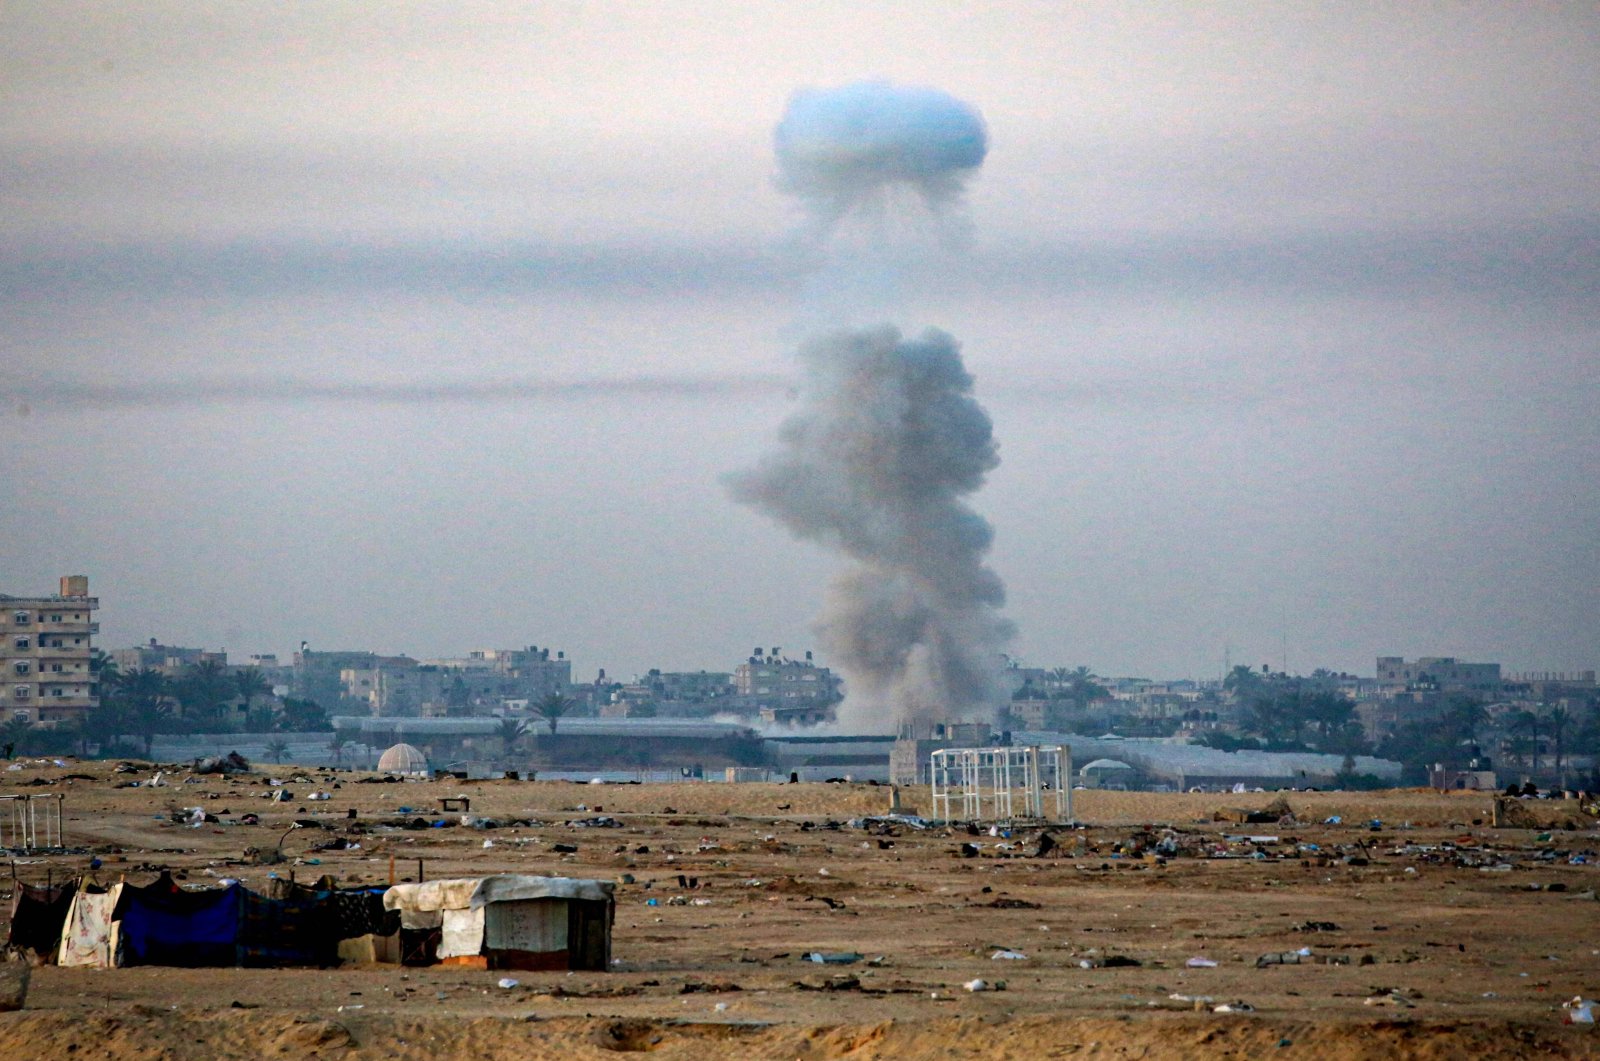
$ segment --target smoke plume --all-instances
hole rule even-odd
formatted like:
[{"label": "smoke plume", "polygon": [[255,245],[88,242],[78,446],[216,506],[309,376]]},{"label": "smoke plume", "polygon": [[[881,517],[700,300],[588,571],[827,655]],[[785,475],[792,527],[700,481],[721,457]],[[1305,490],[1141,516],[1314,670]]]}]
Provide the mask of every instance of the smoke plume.
[{"label": "smoke plume", "polygon": [[992,540],[992,528],[961,499],[977,490],[998,461],[990,418],[972,397],[972,384],[953,338],[934,329],[911,341],[890,326],[817,338],[800,351],[805,370],[800,409],[781,427],[779,446],[751,471],[730,478],[733,497],[777,518],[797,536],[843,552],[856,562],[832,582],[817,631],[827,658],[846,675],[848,697],[840,720],[861,729],[883,729],[887,723],[988,715],[992,711],[997,654],[1011,631],[995,610],[1005,599],[1000,578],[982,562]]},{"label": "smoke plume", "polygon": [[896,86],[882,82],[864,82],[833,89],[799,91],[793,95],[775,133],[778,188],[803,200],[823,231],[854,209],[886,200],[895,189],[908,189],[919,195],[931,211],[943,211],[960,201],[966,178],[980,166],[987,152],[987,133],[981,116],[972,107],[939,90]]},{"label": "smoke plume", "polygon": [[[802,346],[800,408],[781,427],[778,446],[752,470],[729,478],[732,496],[778,519],[796,535],[842,553],[854,562],[831,582],[816,629],[822,648],[847,681],[839,722],[849,728],[879,732],[898,724],[993,716],[1000,648],[1013,631],[997,610],[1005,598],[1001,580],[983,561],[992,541],[992,528],[964,502],[999,462],[990,419],[972,396],[973,383],[952,337],[935,329],[908,341],[890,324],[848,331],[835,318],[825,334]],[[909,200],[919,199],[935,224],[946,218],[988,150],[984,123],[974,108],[940,91],[874,82],[795,93],[775,133],[779,188],[800,198],[812,215],[819,244],[832,238],[846,215],[872,213],[889,220]],[[869,244],[828,260],[816,281],[824,289],[849,289],[863,259],[884,261],[904,252],[884,225],[868,226]]]}]

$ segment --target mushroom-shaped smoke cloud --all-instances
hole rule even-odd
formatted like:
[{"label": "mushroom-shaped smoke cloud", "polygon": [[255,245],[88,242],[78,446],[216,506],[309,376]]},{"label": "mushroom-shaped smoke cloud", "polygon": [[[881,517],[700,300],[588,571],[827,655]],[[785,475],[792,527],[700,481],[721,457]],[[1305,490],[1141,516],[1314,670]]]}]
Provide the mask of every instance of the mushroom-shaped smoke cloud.
[{"label": "mushroom-shaped smoke cloud", "polygon": [[973,107],[937,89],[894,86],[883,82],[863,82],[832,89],[806,89],[794,94],[775,132],[779,188],[804,200],[823,222],[829,225],[858,205],[894,186],[907,186],[918,192],[930,208],[937,210],[959,201],[966,177],[981,165],[988,149],[984,121]]}]

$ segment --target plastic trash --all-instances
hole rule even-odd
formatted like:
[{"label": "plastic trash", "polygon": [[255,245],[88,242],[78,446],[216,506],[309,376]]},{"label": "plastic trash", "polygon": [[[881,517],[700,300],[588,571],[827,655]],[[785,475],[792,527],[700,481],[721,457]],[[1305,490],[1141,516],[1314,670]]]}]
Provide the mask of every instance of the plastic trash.
[{"label": "plastic trash", "polygon": [[969,992],[996,991],[1002,991],[1006,989],[1006,980],[987,981],[980,978],[966,982],[961,986]]},{"label": "plastic trash", "polygon": [[1215,968],[1220,964],[1216,961],[1202,956],[1195,956],[1189,958],[1185,963],[1187,968]]},{"label": "plastic trash", "polygon": [[508,977],[504,977],[498,980],[498,987],[502,989],[511,989],[517,987],[521,981],[514,978]]},{"label": "plastic trash", "polygon": [[1593,1010],[1594,1002],[1576,995],[1572,1000],[1563,1004],[1563,1008],[1566,1012],[1563,1023],[1574,1024],[1594,1025],[1595,1021]]},{"label": "plastic trash", "polygon": [[991,960],[1027,960],[1029,956],[1019,951],[1008,949],[996,950],[991,956]]},{"label": "plastic trash", "polygon": [[807,961],[820,964],[852,964],[862,959],[862,955],[855,952],[810,952],[804,957]]}]

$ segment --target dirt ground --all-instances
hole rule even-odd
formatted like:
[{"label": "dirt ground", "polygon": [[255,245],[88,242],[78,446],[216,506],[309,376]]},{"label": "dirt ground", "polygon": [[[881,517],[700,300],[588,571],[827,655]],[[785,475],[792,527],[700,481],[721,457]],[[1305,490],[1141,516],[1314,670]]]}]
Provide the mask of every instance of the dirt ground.
[{"label": "dirt ground", "polygon": [[[13,858],[15,878],[35,884],[80,874],[144,884],[165,867],[193,886],[231,877],[263,891],[271,875],[368,883],[426,878],[519,872],[620,880],[611,973],[511,973],[372,965],[323,970],[34,969],[25,1010],[0,1015],[0,1053],[7,1057],[587,1058],[648,1051],[663,1058],[1436,1057],[1600,1057],[1593,1025],[1564,1025],[1563,1001],[1600,996],[1600,828],[1572,802],[1521,802],[1522,828],[1490,828],[1491,797],[1418,791],[1284,794],[1292,817],[1253,825],[1214,820],[1219,812],[1268,807],[1279,794],[1193,795],[1075,792],[1079,828],[1050,826],[1058,849],[1038,857],[1040,827],[1019,828],[1010,836],[858,820],[888,810],[887,787],[833,784],[585,785],[555,782],[357,783],[362,775],[282,768],[234,778],[167,773],[163,787],[116,787],[154,774],[72,762],[0,773],[0,793],[63,793],[69,855]],[[444,797],[467,796],[481,829],[439,809]],[[193,806],[218,819],[193,828],[170,819]],[[859,954],[847,964],[816,964],[807,954]],[[928,810],[927,790],[910,789],[903,802]],[[339,837],[360,847],[314,851]]]}]

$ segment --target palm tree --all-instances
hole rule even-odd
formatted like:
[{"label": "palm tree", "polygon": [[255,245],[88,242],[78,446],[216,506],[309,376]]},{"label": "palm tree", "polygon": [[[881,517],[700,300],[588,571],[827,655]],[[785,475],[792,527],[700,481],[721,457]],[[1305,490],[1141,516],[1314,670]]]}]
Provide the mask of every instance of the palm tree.
[{"label": "palm tree", "polygon": [[154,669],[137,668],[123,674],[119,679],[117,692],[123,706],[125,724],[131,733],[144,741],[146,759],[151,756],[154,736],[168,728],[172,714],[173,682],[163,673]]},{"label": "palm tree", "polygon": [[1316,727],[1320,735],[1319,745],[1325,752],[1331,745],[1331,738],[1343,731],[1355,717],[1354,704],[1347,698],[1337,693],[1326,691],[1314,691],[1305,696],[1302,705],[1303,713]]},{"label": "palm tree", "polygon": [[1540,719],[1533,711],[1524,710],[1516,713],[1512,718],[1509,728],[1514,732],[1521,730],[1527,730],[1529,734],[1528,750],[1531,756],[1531,769],[1536,773],[1539,768],[1539,747],[1538,740],[1540,729]]},{"label": "palm tree", "polygon": [[192,717],[198,726],[210,726],[221,722],[223,705],[235,695],[235,685],[224,664],[217,659],[208,657],[190,665],[177,682],[176,691],[186,716]]},{"label": "palm tree", "polygon": [[1081,709],[1087,706],[1089,701],[1107,696],[1109,692],[1099,681],[1098,677],[1086,666],[1079,666],[1066,675],[1070,699],[1075,700]]},{"label": "palm tree", "polygon": [[498,726],[496,735],[500,740],[504,749],[508,754],[517,742],[527,731],[527,723],[517,719],[503,717],[498,720]]},{"label": "palm tree", "polygon": [[1473,743],[1477,743],[1477,734],[1489,720],[1488,711],[1480,701],[1468,696],[1455,696],[1449,701],[1445,713],[1445,723],[1464,740]]},{"label": "palm tree", "polygon": [[500,739],[502,750],[502,759],[508,762],[514,754],[518,743],[527,732],[528,724],[522,720],[502,717],[499,721],[496,736]]},{"label": "palm tree", "polygon": [[328,750],[332,752],[335,758],[336,765],[342,765],[342,757],[344,749],[350,742],[341,736],[336,735],[330,739],[327,746]]},{"label": "palm tree", "polygon": [[1253,669],[1245,665],[1235,665],[1224,678],[1224,690],[1233,694],[1237,700],[1248,701],[1262,684],[1262,679]]},{"label": "palm tree", "polygon": [[107,690],[114,689],[121,676],[120,668],[115,659],[100,649],[93,649],[91,653],[90,666],[91,677],[96,684],[95,695],[104,696]]},{"label": "palm tree", "polygon": [[[0,725],[0,744],[14,750],[14,746],[31,734],[32,724],[26,720],[13,718]],[[7,758],[11,757],[8,752]]]},{"label": "palm tree", "polygon": [[256,710],[255,700],[259,697],[270,696],[272,692],[272,686],[256,667],[242,667],[231,674],[235,694],[243,699],[246,712],[247,726],[252,729],[261,722],[265,720],[270,727],[274,713],[269,706],[264,710]]},{"label": "palm tree", "polygon": [[1557,706],[1545,714],[1544,720],[1549,734],[1554,738],[1555,766],[1558,773],[1562,768],[1564,753],[1564,742],[1565,734],[1572,721],[1571,715],[1564,706]]},{"label": "palm tree", "polygon": [[568,713],[576,706],[576,702],[558,692],[552,692],[544,696],[535,706],[535,710],[548,724],[552,737],[557,733],[557,721]]},{"label": "palm tree", "polygon": [[289,746],[282,738],[275,738],[266,745],[267,756],[273,763],[284,763],[290,759]]}]

